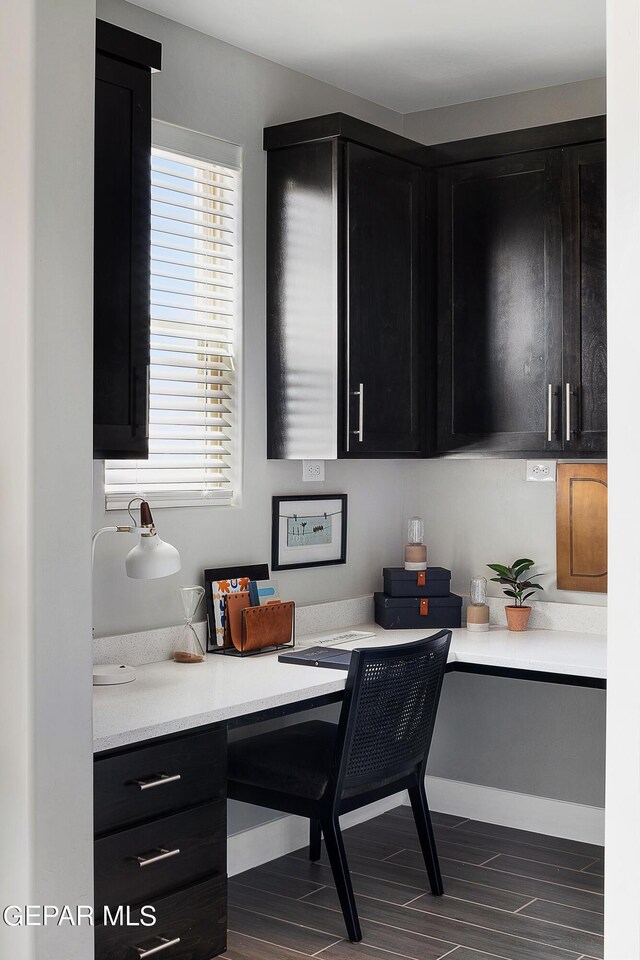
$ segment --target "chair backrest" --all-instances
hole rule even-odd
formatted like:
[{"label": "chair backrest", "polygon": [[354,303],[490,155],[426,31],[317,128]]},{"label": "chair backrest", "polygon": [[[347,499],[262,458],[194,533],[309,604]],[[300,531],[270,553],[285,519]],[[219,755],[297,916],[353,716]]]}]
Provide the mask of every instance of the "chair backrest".
[{"label": "chair backrest", "polygon": [[410,774],[426,762],[432,737],[452,632],[444,630],[429,638],[404,644],[358,650],[352,654],[340,719],[334,775],[338,796],[372,785],[388,783]]}]

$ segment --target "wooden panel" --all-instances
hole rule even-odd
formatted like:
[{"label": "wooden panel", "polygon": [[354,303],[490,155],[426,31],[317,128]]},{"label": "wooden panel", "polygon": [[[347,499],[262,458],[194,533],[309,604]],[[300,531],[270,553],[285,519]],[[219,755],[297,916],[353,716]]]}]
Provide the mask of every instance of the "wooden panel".
[{"label": "wooden panel", "polygon": [[[346,150],[348,239],[347,306],[349,404],[347,441],[344,456],[367,457],[378,454],[405,455],[419,453],[424,447],[422,424],[424,370],[421,362],[423,325],[420,270],[423,209],[421,170],[414,164],[350,143]],[[358,437],[360,396],[354,396],[361,382],[364,389],[362,438]]]},{"label": "wooden panel", "polygon": [[[226,733],[223,725],[208,730],[156,742],[150,741],[143,745],[105,757],[97,756],[94,765],[94,813],[95,831],[98,835],[120,827],[162,816],[189,805],[226,796]],[[146,789],[140,789],[136,781],[158,779],[161,775],[180,778]]]},{"label": "wooden panel", "polygon": [[[588,454],[605,454],[607,446],[607,354],[606,297],[606,144],[599,142],[565,150],[564,207],[565,234],[564,247],[564,382],[571,385],[570,440],[565,441],[565,450]],[[565,408],[565,431],[567,413]]]},{"label": "wooden panel", "polygon": [[607,464],[558,464],[556,529],[557,543],[557,585],[559,589],[599,592],[607,592]]},{"label": "wooden panel", "polygon": [[149,71],[98,53],[96,60],[95,145],[94,295],[94,457],[138,458],[147,456],[147,373],[149,362],[149,297],[151,86]]},{"label": "wooden panel", "polygon": [[115,926],[100,924],[95,928],[95,960],[135,960],[142,952],[163,946],[162,940],[177,941],[175,945],[158,952],[158,956],[173,960],[210,960],[224,950],[226,943],[226,878],[216,878],[153,902],[157,922],[152,927],[140,925],[141,916],[139,910],[132,910],[129,915],[130,926],[126,924],[127,918],[126,912],[124,924]]},{"label": "wooden panel", "polygon": [[[558,401],[561,376],[562,293],[561,198],[562,151],[554,150],[454,166],[438,172],[438,447],[441,452],[468,452],[559,451],[562,447]],[[549,387],[552,395],[549,411]]]},{"label": "wooden panel", "polygon": [[[94,902],[96,910],[100,916],[106,903],[112,906],[148,903],[190,883],[226,873],[226,800],[222,798],[130,829],[117,832],[96,841],[94,848],[95,891]],[[138,858],[149,860],[159,856],[164,851],[170,851],[173,855],[142,865]]]},{"label": "wooden panel", "polygon": [[330,141],[321,142],[274,151],[268,155],[267,176],[267,446],[269,459],[335,459],[337,455],[336,415],[338,382],[337,319],[338,308],[336,144]]},{"label": "wooden panel", "polygon": [[597,116],[569,121],[519,130],[439,144],[429,147],[429,166],[440,166],[477,160],[504,157],[529,151],[548,149],[603,140],[606,136],[606,116]]},{"label": "wooden panel", "polygon": [[399,135],[342,113],[335,113],[277,125],[265,128],[263,134],[263,145],[265,150],[272,151],[296,145],[314,143],[319,141],[340,138],[410,161],[415,164],[427,164],[431,154],[431,148]]}]

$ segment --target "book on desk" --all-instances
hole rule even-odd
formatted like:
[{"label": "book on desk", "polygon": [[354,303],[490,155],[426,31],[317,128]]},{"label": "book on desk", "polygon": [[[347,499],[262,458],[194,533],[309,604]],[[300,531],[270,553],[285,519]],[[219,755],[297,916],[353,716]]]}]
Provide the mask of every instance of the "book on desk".
[{"label": "book on desk", "polygon": [[348,670],[351,658],[351,650],[338,650],[320,646],[315,646],[302,650],[293,650],[279,654],[278,658],[280,662],[309,666]]}]

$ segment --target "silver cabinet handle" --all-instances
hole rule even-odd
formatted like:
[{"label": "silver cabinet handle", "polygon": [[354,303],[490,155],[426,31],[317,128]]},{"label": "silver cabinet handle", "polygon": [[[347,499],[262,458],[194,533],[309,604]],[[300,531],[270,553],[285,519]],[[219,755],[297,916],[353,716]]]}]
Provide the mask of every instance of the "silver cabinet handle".
[{"label": "silver cabinet handle", "polygon": [[181,774],[172,775],[160,774],[151,778],[134,780],[133,783],[138,786],[140,790],[146,790],[181,780]]},{"label": "silver cabinet handle", "polygon": [[176,856],[180,854],[180,849],[178,848],[171,850],[163,848],[158,848],[158,853],[153,856],[145,856],[139,855],[135,857],[140,867],[144,867],[167,859]]},{"label": "silver cabinet handle", "polygon": [[566,442],[571,440],[571,388],[570,383],[566,383],[566,388],[565,426],[566,430],[565,435]]},{"label": "silver cabinet handle", "polygon": [[181,942],[181,938],[177,937],[170,940],[168,938],[160,937],[156,937],[161,942],[157,945],[148,949],[140,946],[135,946],[134,948],[138,953],[140,960],[153,956],[173,946],[177,945]]},{"label": "silver cabinet handle", "polygon": [[548,385],[548,395],[547,418],[547,441],[551,443],[553,439],[552,432],[552,414],[553,392],[552,385],[550,382]]},{"label": "silver cabinet handle", "polygon": [[364,385],[360,381],[358,390],[353,392],[353,396],[359,396],[359,402],[358,429],[352,432],[358,437],[359,442],[363,442],[364,426]]}]

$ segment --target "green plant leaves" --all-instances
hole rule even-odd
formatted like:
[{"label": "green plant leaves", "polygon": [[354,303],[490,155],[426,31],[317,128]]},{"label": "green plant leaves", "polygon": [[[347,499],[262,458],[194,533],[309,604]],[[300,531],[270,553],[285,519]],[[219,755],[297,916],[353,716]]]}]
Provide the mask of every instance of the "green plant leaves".
[{"label": "green plant leaves", "polygon": [[496,582],[509,588],[502,591],[506,596],[512,598],[516,601],[516,605],[520,604],[529,597],[533,595],[535,590],[543,590],[543,586],[527,579],[522,579],[535,562],[527,558],[521,558],[516,560],[509,566],[497,563],[487,564],[490,569],[496,572],[499,576],[490,578],[492,582]]}]

